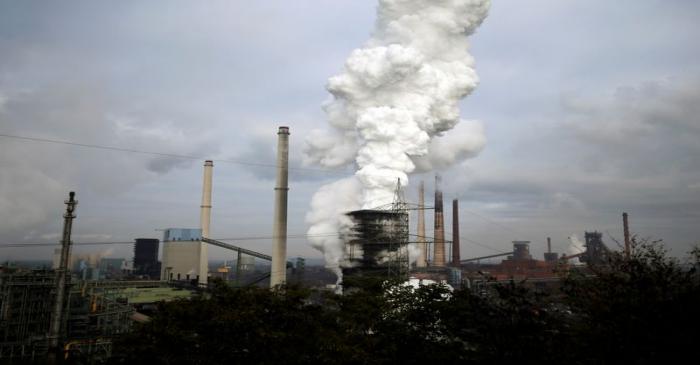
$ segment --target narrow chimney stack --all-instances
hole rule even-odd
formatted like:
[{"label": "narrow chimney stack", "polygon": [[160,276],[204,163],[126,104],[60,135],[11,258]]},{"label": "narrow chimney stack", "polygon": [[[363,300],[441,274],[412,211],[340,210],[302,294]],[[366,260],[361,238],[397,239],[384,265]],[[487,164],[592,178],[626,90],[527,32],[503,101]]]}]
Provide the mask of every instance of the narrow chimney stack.
[{"label": "narrow chimney stack", "polygon": [[435,181],[435,213],[434,224],[434,254],[433,265],[439,267],[444,267],[446,259],[445,254],[444,229],[443,202],[442,192],[439,187],[441,180],[440,176],[436,174]]},{"label": "narrow chimney stack", "polygon": [[[210,238],[211,208],[212,210],[212,189],[213,161],[211,160],[206,160],[204,164],[202,199],[201,203],[200,222],[201,234],[203,238]],[[206,285],[208,281],[208,244],[204,242],[200,241],[199,256],[198,285]]]},{"label": "narrow chimney stack", "polygon": [[551,238],[549,237],[547,237],[547,253],[551,253]]},{"label": "narrow chimney stack", "polygon": [[460,252],[459,214],[458,200],[454,198],[452,202],[453,218],[453,231],[452,229],[453,235],[452,258],[452,265],[459,268],[461,259]]},{"label": "narrow chimney stack", "polygon": [[420,251],[416,264],[417,267],[427,267],[427,247],[425,237],[425,216],[424,187],[424,183],[425,182],[421,181],[419,187],[419,198],[417,232],[417,239],[419,251]]},{"label": "narrow chimney stack", "polygon": [[277,172],[275,190],[275,199],[273,229],[273,242],[272,259],[270,281],[270,287],[286,284],[286,257],[287,235],[287,217],[288,185],[288,163],[289,141],[289,128],[285,126],[280,126],[278,132],[277,163]]},{"label": "narrow chimney stack", "polygon": [[628,214],[625,212],[623,212],[623,224],[624,236],[625,252],[625,256],[628,260],[630,258],[631,250],[631,246],[629,228],[628,218]]}]

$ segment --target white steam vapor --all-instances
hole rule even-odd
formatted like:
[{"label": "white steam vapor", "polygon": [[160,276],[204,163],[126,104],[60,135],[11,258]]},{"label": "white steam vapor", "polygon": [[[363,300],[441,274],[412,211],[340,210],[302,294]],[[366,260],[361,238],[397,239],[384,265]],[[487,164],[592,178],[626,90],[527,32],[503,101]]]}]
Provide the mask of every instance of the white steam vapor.
[{"label": "white steam vapor", "polygon": [[354,210],[360,207],[359,197],[361,196],[360,184],[355,177],[349,177],[324,186],[313,196],[311,203],[311,211],[307,214],[306,219],[311,226],[307,232],[313,247],[323,252],[326,266],[337,274],[339,281],[342,276],[340,269],[345,252],[343,242],[340,238],[340,234],[352,227],[352,221],[345,213],[350,210]]},{"label": "white steam vapor", "polygon": [[[309,233],[324,231],[338,231],[347,211],[361,207],[369,209],[391,203],[397,179],[407,186],[409,173],[446,167],[458,161],[478,154],[485,142],[482,125],[478,122],[466,122],[458,135],[442,134],[456,127],[460,120],[458,102],[472,92],[478,83],[473,59],[468,52],[468,38],[486,18],[490,4],[490,0],[380,0],[377,12],[378,17],[373,35],[363,47],[352,52],[345,64],[344,71],[328,80],[327,89],[333,96],[324,106],[331,127],[330,131],[313,131],[307,141],[305,162],[330,167],[343,166],[354,162],[357,168],[356,179],[360,186],[357,198],[338,198],[347,193],[348,183],[326,185],[314,196],[307,220],[311,225]],[[335,260],[327,263],[332,266],[342,261],[343,243],[311,237],[313,245]],[[339,203],[353,203],[345,206],[329,206]],[[354,205],[361,195],[359,206]]]},{"label": "white steam vapor", "polygon": [[[576,234],[572,234],[569,238],[570,243],[566,251],[567,255],[573,255],[581,253],[585,251],[584,246],[585,248],[585,243],[578,238]],[[579,262],[578,258],[573,258],[570,262],[574,263],[578,263]]]}]

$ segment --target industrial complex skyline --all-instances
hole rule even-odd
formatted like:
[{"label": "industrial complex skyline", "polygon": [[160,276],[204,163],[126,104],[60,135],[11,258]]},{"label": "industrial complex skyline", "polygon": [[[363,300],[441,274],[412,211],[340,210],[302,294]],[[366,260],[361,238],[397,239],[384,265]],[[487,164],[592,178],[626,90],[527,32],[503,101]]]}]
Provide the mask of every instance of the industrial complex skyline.
[{"label": "industrial complex skyline", "polygon": [[[128,242],[141,237],[162,239],[163,228],[199,228],[203,160],[215,160],[210,238],[239,238],[238,246],[271,254],[277,127],[289,125],[289,207],[287,256],[321,257],[304,236],[312,194],[321,186],[353,172],[302,165],[305,141],[311,130],[327,124],[321,105],[328,97],[325,79],[339,72],[349,53],[367,40],[375,18],[376,0],[273,2],[123,2],[107,5],[87,1],[53,4],[0,1],[0,244],[59,243],[65,193],[76,190],[79,201],[72,234],[75,242]],[[412,176],[405,193],[407,200],[417,203],[419,182],[423,179],[427,196],[433,193],[434,172],[442,174],[444,201],[459,199],[462,258],[510,251],[514,240],[531,240],[530,251],[539,256],[546,251],[546,237],[552,237],[553,251],[566,252],[572,233],[582,240],[584,231],[599,231],[613,248],[611,237],[622,242],[622,211],[629,212],[632,233],[664,240],[673,255],[682,255],[700,240],[700,142],[700,67],[697,63],[700,5],[688,1],[538,2],[494,1],[487,19],[470,40],[481,84],[460,106],[462,117],[483,123],[487,144],[478,156],[450,167]],[[0,259],[51,258],[53,247],[0,249]],[[113,257],[132,257],[132,245],[75,246],[75,251],[109,251]],[[212,246],[209,259],[233,257],[231,253]],[[444,227],[451,227],[451,205],[446,203]],[[50,143],[44,140],[65,141],[94,147]],[[411,216],[411,231],[415,231],[415,216]],[[429,213],[426,227],[434,226]]]}]

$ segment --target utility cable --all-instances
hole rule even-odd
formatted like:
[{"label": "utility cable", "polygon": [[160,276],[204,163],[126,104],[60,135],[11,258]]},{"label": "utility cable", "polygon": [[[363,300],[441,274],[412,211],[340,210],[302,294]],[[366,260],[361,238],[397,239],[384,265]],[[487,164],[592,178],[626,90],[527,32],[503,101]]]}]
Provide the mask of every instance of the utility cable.
[{"label": "utility cable", "polygon": [[[103,145],[82,143],[43,138],[31,137],[0,133],[0,137],[26,141],[67,145],[88,148],[140,154],[152,155],[157,156],[193,160],[206,160],[211,158],[199,156],[185,155],[142,150]],[[210,159],[216,162],[262,167],[279,168],[275,164],[251,162],[227,159]],[[289,170],[308,171],[341,174],[346,174],[350,171],[339,169],[326,169],[314,168],[292,167],[288,167]]]}]

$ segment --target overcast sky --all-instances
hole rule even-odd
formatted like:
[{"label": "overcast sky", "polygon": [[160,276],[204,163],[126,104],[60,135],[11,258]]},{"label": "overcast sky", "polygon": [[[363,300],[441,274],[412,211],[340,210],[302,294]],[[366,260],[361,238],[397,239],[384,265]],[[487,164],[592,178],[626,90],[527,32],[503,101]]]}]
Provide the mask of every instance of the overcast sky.
[{"label": "overcast sky", "polygon": [[[531,251],[540,256],[550,235],[556,251],[565,251],[571,235],[598,229],[612,248],[622,238],[621,213],[629,212],[632,233],[665,241],[672,254],[682,256],[700,239],[700,2],[680,0],[572,1],[550,0],[494,0],[489,16],[471,41],[481,85],[461,105],[462,118],[483,121],[488,141],[480,155],[444,171],[447,226],[451,227],[450,199],[460,198],[463,258],[510,250],[512,240],[532,240]],[[232,161],[274,165],[277,126],[291,126],[290,164],[300,167],[305,135],[327,124],[320,106],[328,97],[325,80],[340,71],[347,56],[369,38],[375,17],[376,0],[214,1],[85,1],[53,2],[0,0],[0,134],[50,139],[210,158],[215,159],[212,228],[213,238],[270,237],[272,225],[274,168],[239,164]],[[64,202],[70,189],[76,191],[79,202],[73,237],[75,242],[130,241],[137,237],[159,237],[165,227],[198,227],[203,161],[170,158],[27,141],[0,137],[0,244],[54,242],[60,238]],[[303,234],[311,196],[321,185],[349,174],[297,169],[290,177],[289,234]],[[51,248],[1,249],[0,259],[50,258]],[[321,257],[298,235],[289,240],[288,256]],[[110,249],[112,257],[132,257],[131,245],[78,247],[77,252]],[[237,245],[270,253],[270,239],[238,240]],[[407,197],[415,202],[417,181],[424,179],[432,195],[432,174],[413,176]],[[211,248],[211,259],[231,259],[234,253]]]}]

